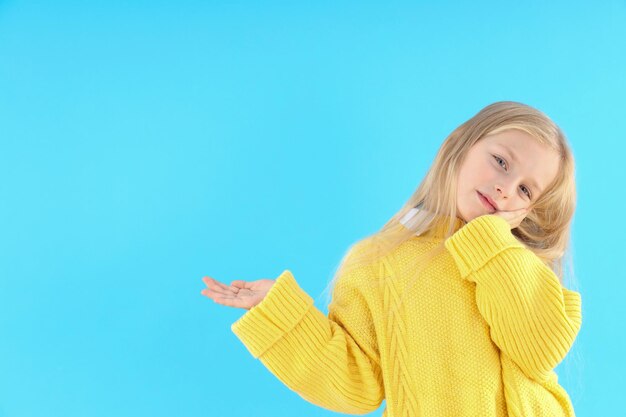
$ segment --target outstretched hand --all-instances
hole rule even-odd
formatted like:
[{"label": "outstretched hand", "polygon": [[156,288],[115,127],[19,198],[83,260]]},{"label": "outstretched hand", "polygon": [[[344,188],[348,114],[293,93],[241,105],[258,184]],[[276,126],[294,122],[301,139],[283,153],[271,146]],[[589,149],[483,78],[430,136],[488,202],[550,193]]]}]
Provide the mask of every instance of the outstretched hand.
[{"label": "outstretched hand", "polygon": [[210,298],[215,302],[227,306],[249,310],[261,302],[275,282],[273,279],[262,279],[249,282],[241,280],[236,280],[231,282],[230,286],[222,283],[210,277],[206,276],[202,280],[208,287],[200,292],[201,294]]},{"label": "outstretched hand", "polygon": [[493,214],[498,216],[502,218],[508,222],[511,229],[517,228],[528,214],[530,212],[530,208],[523,208],[515,210],[507,211],[497,211]]}]

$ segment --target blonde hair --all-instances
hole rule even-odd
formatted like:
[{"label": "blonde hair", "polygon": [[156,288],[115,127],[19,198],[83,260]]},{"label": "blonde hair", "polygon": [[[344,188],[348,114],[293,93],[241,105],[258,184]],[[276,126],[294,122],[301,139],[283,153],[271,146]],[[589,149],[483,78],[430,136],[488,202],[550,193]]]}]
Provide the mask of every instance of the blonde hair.
[{"label": "blonde hair", "polygon": [[[324,291],[334,288],[337,278],[354,268],[387,257],[400,245],[407,241],[441,226],[443,221],[444,237],[439,244],[416,259],[412,259],[406,271],[413,271],[415,280],[428,261],[444,250],[443,241],[454,233],[455,222],[457,218],[457,175],[466,155],[472,146],[486,136],[510,129],[517,129],[527,133],[540,143],[554,149],[561,158],[557,176],[546,188],[543,193],[531,206],[531,210],[518,227],[512,230],[517,239],[538,256],[556,274],[562,285],[565,273],[564,266],[572,267],[571,258],[566,259],[570,241],[570,230],[575,208],[576,199],[574,158],[564,133],[548,116],[533,107],[514,101],[500,101],[487,106],[454,130],[445,140],[438,151],[434,161],[418,188],[404,205],[379,231],[362,239],[351,246],[344,255],[332,279]],[[412,217],[410,221],[404,221],[416,208],[420,215]],[[388,279],[379,275],[378,280]],[[328,305],[330,295],[325,299]]]}]

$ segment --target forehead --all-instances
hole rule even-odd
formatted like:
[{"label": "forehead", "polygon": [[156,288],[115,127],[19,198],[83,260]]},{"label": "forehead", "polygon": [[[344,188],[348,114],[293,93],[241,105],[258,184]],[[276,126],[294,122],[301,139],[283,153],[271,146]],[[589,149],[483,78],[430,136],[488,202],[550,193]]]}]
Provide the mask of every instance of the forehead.
[{"label": "forehead", "polygon": [[551,165],[556,164],[558,165],[559,155],[550,145],[541,143],[540,141],[526,132],[515,129],[510,129],[494,134],[490,134],[483,137],[477,144],[483,147],[487,146],[491,148],[495,147],[506,150],[515,161],[525,165],[539,158],[543,162]]},{"label": "forehead", "polygon": [[483,137],[480,141],[486,144],[500,144],[508,146],[515,150],[527,148],[528,146],[546,148],[549,146],[541,144],[536,138],[523,131],[515,129],[510,129],[494,134],[490,134]]}]

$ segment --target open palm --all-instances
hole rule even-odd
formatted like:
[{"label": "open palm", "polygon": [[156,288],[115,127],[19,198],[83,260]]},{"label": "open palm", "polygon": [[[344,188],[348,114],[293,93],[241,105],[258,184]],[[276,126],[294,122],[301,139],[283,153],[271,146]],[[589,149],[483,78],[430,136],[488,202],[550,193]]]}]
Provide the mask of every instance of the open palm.
[{"label": "open palm", "polygon": [[248,310],[260,303],[276,281],[272,279],[262,279],[254,281],[234,280],[229,286],[218,281],[213,278],[207,276],[202,279],[208,288],[201,291],[201,294],[210,298],[215,302],[224,305]]}]

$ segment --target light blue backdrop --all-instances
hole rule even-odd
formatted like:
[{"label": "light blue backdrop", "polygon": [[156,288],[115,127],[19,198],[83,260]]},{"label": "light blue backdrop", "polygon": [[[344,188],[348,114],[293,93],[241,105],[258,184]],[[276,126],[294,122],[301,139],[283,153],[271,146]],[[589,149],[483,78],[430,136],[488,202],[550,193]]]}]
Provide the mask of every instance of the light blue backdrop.
[{"label": "light blue backdrop", "polygon": [[245,311],[219,305],[200,295],[205,274],[220,280],[274,278],[287,268],[326,313],[322,292],[348,245],[378,229],[398,210],[418,185],[442,141],[452,130],[490,102],[514,99],[537,107],[552,117],[568,135],[576,156],[579,199],[574,226],[575,269],[583,297],[583,327],[569,357],[556,369],[580,416],[612,415],[623,408],[626,276],[623,265],[624,141],[626,126],[626,2],[613,0],[600,2],[441,2],[437,5],[393,1],[235,2],[170,1],[110,2],[0,2],[0,417],[171,416],[331,416],[336,414],[306,402],[276,379],[239,341],[229,328]]}]

